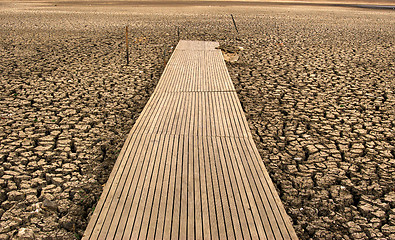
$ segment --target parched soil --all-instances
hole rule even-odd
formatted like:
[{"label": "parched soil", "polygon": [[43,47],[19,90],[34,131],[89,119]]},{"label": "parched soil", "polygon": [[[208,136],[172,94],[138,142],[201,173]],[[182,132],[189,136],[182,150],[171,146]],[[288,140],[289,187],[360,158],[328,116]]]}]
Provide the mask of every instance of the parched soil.
[{"label": "parched soil", "polygon": [[[0,239],[20,238],[53,239],[77,239],[81,237],[126,136],[156,86],[164,65],[177,41],[177,26],[180,30],[182,39],[219,41],[223,45],[243,48],[237,62],[227,64],[260,153],[300,239],[395,239],[395,96],[394,11],[339,8],[284,6],[248,7],[177,7],[57,6],[5,3],[0,10]],[[126,67],[124,34],[126,24],[130,30],[130,64]],[[232,12],[239,30],[237,35],[230,17]]]}]

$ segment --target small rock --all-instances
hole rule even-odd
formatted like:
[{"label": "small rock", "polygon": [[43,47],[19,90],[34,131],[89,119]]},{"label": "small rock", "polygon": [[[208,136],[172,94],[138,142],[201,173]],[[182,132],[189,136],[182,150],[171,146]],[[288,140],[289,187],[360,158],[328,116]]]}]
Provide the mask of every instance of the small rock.
[{"label": "small rock", "polygon": [[384,211],[380,210],[373,212],[372,214],[376,217],[380,219],[385,219],[386,217],[386,213]]},{"label": "small rock", "polygon": [[52,183],[58,186],[61,186],[63,183],[64,182],[62,178],[60,177],[55,177],[53,178],[52,179]]},{"label": "small rock", "polygon": [[45,193],[43,194],[38,198],[42,201],[46,199],[51,201],[55,199],[55,198],[52,194],[48,193]]},{"label": "small rock", "polygon": [[20,228],[17,235],[17,239],[20,240],[30,240],[35,238],[35,236],[33,230],[26,228]]},{"label": "small rock", "polygon": [[52,211],[57,211],[57,209],[58,205],[54,202],[47,199],[45,199],[42,203],[42,207],[45,209],[54,210]]},{"label": "small rock", "polygon": [[381,231],[382,229],[383,234],[387,235],[388,237],[388,235],[395,234],[395,226],[391,226],[387,224],[383,226],[382,225]]},{"label": "small rock", "polygon": [[358,207],[361,212],[366,216],[367,215],[371,215],[374,211],[375,210],[371,204],[365,203],[367,204],[362,205]]},{"label": "small rock", "polygon": [[3,201],[1,204],[1,208],[4,208],[2,209],[7,210],[14,206],[15,202],[14,201],[10,201],[6,200],[7,201]]},{"label": "small rock", "polygon": [[365,239],[367,240],[368,238],[365,233],[361,232],[355,232],[357,233],[352,233],[351,235],[353,239],[360,240],[365,240]]},{"label": "small rock", "polygon": [[0,240],[8,240],[9,238],[8,234],[0,234]]},{"label": "small rock", "polygon": [[28,203],[34,203],[38,201],[38,199],[36,195],[27,195],[26,200]]},{"label": "small rock", "polygon": [[362,230],[360,226],[354,222],[347,222],[348,229],[351,234],[361,232]]},{"label": "small rock", "polygon": [[72,231],[73,229],[74,222],[70,217],[66,216],[62,217],[59,221],[60,225],[64,228],[69,231]]},{"label": "small rock", "polygon": [[225,61],[232,62],[236,62],[239,58],[239,56],[238,51],[239,53],[241,49],[233,46],[228,45],[224,46],[220,46],[216,48],[221,50]]},{"label": "small rock", "polygon": [[5,221],[1,222],[0,225],[0,233],[5,233],[15,229],[22,223],[22,219],[18,218],[12,218],[12,219]]},{"label": "small rock", "polygon": [[389,203],[391,207],[391,208],[395,208],[395,192],[393,191],[391,192],[386,195],[385,194],[384,201],[385,201]]},{"label": "small rock", "polygon": [[9,202],[10,201],[21,201],[25,199],[25,194],[19,191],[12,191],[7,194]]},{"label": "small rock", "polygon": [[50,150],[51,150],[52,146],[53,145],[47,145],[45,146],[39,146],[35,148],[36,151],[43,152]]},{"label": "small rock", "polygon": [[319,151],[318,148],[317,148],[313,145],[310,145],[306,146],[307,151],[308,149],[309,154],[313,154]]},{"label": "small rock", "polygon": [[5,191],[4,190],[0,190],[0,202],[2,202],[6,200],[7,199],[7,195]]},{"label": "small rock", "polygon": [[233,62],[231,63],[238,61],[239,57],[240,56],[236,53],[227,53],[223,52],[223,56],[225,61],[229,62]]}]

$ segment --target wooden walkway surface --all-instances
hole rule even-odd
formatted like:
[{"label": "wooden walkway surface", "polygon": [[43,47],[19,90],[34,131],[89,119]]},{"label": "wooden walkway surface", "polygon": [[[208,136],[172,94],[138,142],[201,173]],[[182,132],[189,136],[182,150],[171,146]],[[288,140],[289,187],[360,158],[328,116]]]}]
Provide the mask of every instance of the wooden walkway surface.
[{"label": "wooden walkway surface", "polygon": [[242,109],[229,75],[220,50],[216,49],[218,42],[180,41],[164,71],[156,89],[127,138],[85,232],[83,239],[297,239],[295,232],[265,168],[254,143]]}]

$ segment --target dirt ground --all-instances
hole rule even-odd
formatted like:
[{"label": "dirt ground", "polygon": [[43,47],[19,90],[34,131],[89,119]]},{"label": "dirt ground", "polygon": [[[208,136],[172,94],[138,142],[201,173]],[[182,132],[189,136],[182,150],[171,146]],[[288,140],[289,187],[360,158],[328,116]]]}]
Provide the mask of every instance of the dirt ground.
[{"label": "dirt ground", "polygon": [[[227,6],[161,6],[139,7],[133,5],[111,6],[79,4],[12,2],[1,1],[0,9],[0,239],[80,239],[126,136],[156,86],[165,62],[177,42],[176,27],[180,29],[182,39],[219,41],[223,45],[243,47],[238,62],[227,65],[251,128],[256,144],[300,239],[395,239],[395,96],[394,11],[339,7],[297,5]],[[124,28],[128,24],[130,31],[130,65],[125,65]],[[230,14],[234,15],[240,34],[235,33]]]}]

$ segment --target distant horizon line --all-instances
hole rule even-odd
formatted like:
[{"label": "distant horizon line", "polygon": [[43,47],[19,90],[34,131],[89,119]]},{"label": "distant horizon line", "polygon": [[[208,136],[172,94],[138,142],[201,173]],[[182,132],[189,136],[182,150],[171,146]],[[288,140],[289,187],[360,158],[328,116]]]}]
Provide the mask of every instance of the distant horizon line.
[{"label": "distant horizon line", "polygon": [[323,6],[346,7],[366,8],[375,9],[380,9],[395,10],[395,5],[390,4],[386,1],[354,1],[329,1],[313,0],[309,1],[301,0],[271,0],[267,1],[257,0],[203,0],[202,1],[196,0],[167,0],[163,1],[159,0],[102,0],[104,1],[97,0],[93,1],[85,0],[72,0],[60,1],[32,0],[8,1],[0,0],[0,2],[30,2],[67,5],[71,4],[92,5],[129,5],[152,6],[157,5],[162,6],[171,5],[178,6],[185,5],[192,6],[190,5],[199,6],[233,6],[231,5],[243,6],[276,5],[285,5],[308,6]]}]

